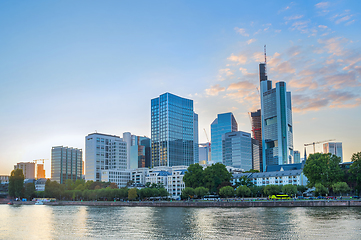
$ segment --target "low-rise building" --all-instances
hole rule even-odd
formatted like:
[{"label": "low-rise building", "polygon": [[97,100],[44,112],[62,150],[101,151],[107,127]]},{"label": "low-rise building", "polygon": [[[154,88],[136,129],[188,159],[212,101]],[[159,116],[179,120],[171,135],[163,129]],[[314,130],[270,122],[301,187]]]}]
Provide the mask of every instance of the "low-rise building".
[{"label": "low-rise building", "polygon": [[38,191],[45,191],[45,186],[47,179],[43,178],[41,178],[35,181],[35,190]]},{"label": "low-rise building", "polygon": [[9,182],[9,177],[11,176],[5,175],[0,175],[0,183],[3,184],[8,184]]},{"label": "low-rise building", "polygon": [[131,171],[129,170],[102,170],[101,173],[101,181],[106,182],[116,183],[118,187],[119,188],[128,186],[127,185],[127,184],[131,179]]}]

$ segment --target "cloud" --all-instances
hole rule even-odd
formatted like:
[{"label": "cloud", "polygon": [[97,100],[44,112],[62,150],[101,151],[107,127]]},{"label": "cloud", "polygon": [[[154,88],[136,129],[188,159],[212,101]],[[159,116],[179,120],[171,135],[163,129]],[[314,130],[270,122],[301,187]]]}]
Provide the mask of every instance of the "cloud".
[{"label": "cloud", "polygon": [[225,74],[226,76],[230,76],[234,74],[231,70],[230,68],[226,68],[224,69],[220,69],[219,72],[221,75]]},{"label": "cloud", "polygon": [[346,52],[344,50],[344,44],[348,42],[348,40],[342,37],[332,37],[334,38],[323,39],[319,39],[318,42],[319,43],[324,45],[324,48],[328,50],[328,53],[332,53],[333,55],[340,56],[345,55]]},{"label": "cloud", "polygon": [[244,28],[240,28],[236,27],[234,29],[235,31],[243,36],[249,37],[247,36],[249,36],[248,32],[247,34]]},{"label": "cloud", "polygon": [[256,89],[256,85],[248,81],[242,81],[235,83],[231,83],[227,89],[228,90],[247,90]]},{"label": "cloud", "polygon": [[215,84],[217,85],[211,86],[211,88],[205,90],[207,95],[212,96],[217,96],[220,92],[225,91],[225,87],[221,87],[219,84]]},{"label": "cloud", "polygon": [[350,21],[346,23],[345,22],[345,26],[347,26],[355,22],[355,20],[351,20],[353,21]]},{"label": "cloud", "polygon": [[275,65],[277,66],[270,69],[278,74],[293,73],[295,73],[296,72],[295,68],[289,63],[291,62],[285,61],[284,62],[280,62],[282,63]]},{"label": "cloud", "polygon": [[247,61],[247,56],[245,55],[240,55],[236,56],[232,54],[231,56],[227,58],[228,60],[232,61],[237,62],[237,66],[239,64],[245,64]]},{"label": "cloud", "polygon": [[349,16],[345,16],[341,18],[340,18],[334,22],[337,24],[338,24],[345,21],[349,20],[352,16],[353,15],[347,15]]},{"label": "cloud", "polygon": [[247,41],[247,43],[248,45],[258,40],[254,39],[251,39]]},{"label": "cloud", "polygon": [[288,21],[293,20],[301,19],[303,16],[304,15],[292,15],[294,16],[284,17],[284,19]]},{"label": "cloud", "polygon": [[322,29],[327,29],[328,27],[324,25],[319,25],[318,27]]},{"label": "cloud", "polygon": [[302,33],[308,33],[308,25],[310,21],[297,21],[292,24],[291,30],[297,30],[301,32]]},{"label": "cloud", "polygon": [[318,3],[314,6],[317,8],[324,8],[322,9],[329,7],[329,2],[322,2]]}]

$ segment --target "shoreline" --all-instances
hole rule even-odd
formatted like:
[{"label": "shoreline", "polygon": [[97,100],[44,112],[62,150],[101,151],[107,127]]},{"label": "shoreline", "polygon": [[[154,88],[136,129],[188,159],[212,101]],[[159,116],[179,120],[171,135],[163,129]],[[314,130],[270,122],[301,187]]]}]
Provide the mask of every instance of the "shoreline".
[{"label": "shoreline", "polygon": [[[119,201],[115,202],[111,201],[67,201],[47,202],[42,205],[55,206],[112,206],[135,207],[203,207],[271,207],[361,207],[361,200],[292,200],[286,200],[284,201],[215,201],[171,201],[173,202],[165,201],[143,201],[139,202],[137,201],[123,202]],[[35,205],[35,202],[22,202],[13,202],[13,205]],[[0,202],[3,204],[7,204],[7,202]]]}]

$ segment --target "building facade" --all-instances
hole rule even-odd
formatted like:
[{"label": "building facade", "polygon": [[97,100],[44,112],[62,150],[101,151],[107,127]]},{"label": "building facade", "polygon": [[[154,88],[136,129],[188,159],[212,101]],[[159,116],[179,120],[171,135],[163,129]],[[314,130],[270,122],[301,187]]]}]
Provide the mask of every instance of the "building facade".
[{"label": "building facade", "polygon": [[31,162],[19,162],[21,163],[17,163],[14,167],[14,171],[16,169],[22,169],[25,179],[35,179],[36,176],[35,171],[35,163]]},{"label": "building facade", "polygon": [[274,165],[289,164],[293,163],[293,131],[292,116],[291,93],[286,91],[286,83],[281,81],[276,83],[276,87],[272,89],[272,81],[268,80],[265,72],[265,63],[260,63],[260,86],[262,130],[262,150],[263,168],[264,172],[268,165]]},{"label": "building facade", "polygon": [[165,93],[151,100],[151,131],[152,165],[153,167],[162,166],[170,166],[189,165],[194,163],[197,154],[194,149],[198,148],[198,124],[195,124],[195,114],[193,110],[193,100],[188,99],[177,96],[170,93]]},{"label": "building facade", "polygon": [[131,133],[127,132],[123,134],[123,139],[127,144],[127,169],[132,169],[146,167],[150,167],[151,165],[151,152],[150,141],[149,137],[132,135]]},{"label": "building facade", "polygon": [[119,136],[103,134],[99,133],[92,133],[85,137],[85,177],[86,181],[92,180],[93,181],[103,181],[101,177],[103,170],[123,170],[127,169],[128,162],[127,159],[127,143],[122,140]]},{"label": "building facade", "polygon": [[257,157],[258,160],[254,159],[254,161],[258,161],[253,163],[253,169],[257,170],[261,172],[263,171],[263,167],[262,148],[262,126],[261,109],[259,109],[255,112],[251,112],[252,135],[252,138],[255,139],[251,141],[255,144],[256,144],[255,141],[259,142],[258,143],[259,153]]},{"label": "building facade", "polygon": [[72,148],[61,146],[52,147],[51,154],[51,180],[56,181],[61,184],[66,182],[64,180],[70,179],[74,181],[79,180],[77,179],[82,179],[82,149]]},{"label": "building facade", "polygon": [[301,159],[300,152],[298,151],[294,151],[294,163],[301,163]]},{"label": "building facade", "polygon": [[37,179],[45,178],[45,173],[44,164],[37,164]]},{"label": "building facade", "polygon": [[328,142],[323,144],[323,152],[326,153],[330,153],[337,156],[341,158],[341,162],[343,162],[343,155],[342,146],[342,142]]},{"label": "building facade", "polygon": [[231,132],[223,134],[222,139],[222,148],[223,164],[227,166],[231,166],[235,168],[240,168],[245,171],[249,171],[252,167],[252,140],[251,135],[252,134],[240,131],[235,132]]},{"label": "building facade", "polygon": [[205,143],[200,143],[199,146],[199,164],[208,164],[210,162],[211,158],[211,151],[210,146],[211,146],[209,142]]},{"label": "building facade", "polygon": [[223,162],[222,145],[222,136],[226,133],[233,132],[237,131],[238,127],[236,120],[233,114],[234,113],[229,112],[229,113],[218,114],[216,119],[212,122],[211,127],[211,148],[212,146],[211,155],[211,159],[212,163]]},{"label": "building facade", "polygon": [[259,170],[257,171],[261,172],[263,171],[263,167],[261,159],[261,148],[258,140],[252,138],[251,140],[252,142],[252,169],[255,170]]}]

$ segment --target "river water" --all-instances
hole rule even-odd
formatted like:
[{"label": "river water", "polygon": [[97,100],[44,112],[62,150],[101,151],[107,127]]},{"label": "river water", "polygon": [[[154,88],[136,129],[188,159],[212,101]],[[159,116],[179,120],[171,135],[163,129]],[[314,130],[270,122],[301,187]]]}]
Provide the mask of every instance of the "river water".
[{"label": "river water", "polygon": [[361,239],[361,208],[315,208],[208,208],[156,207],[126,207],[62,206],[28,205],[0,205],[0,239]]}]

